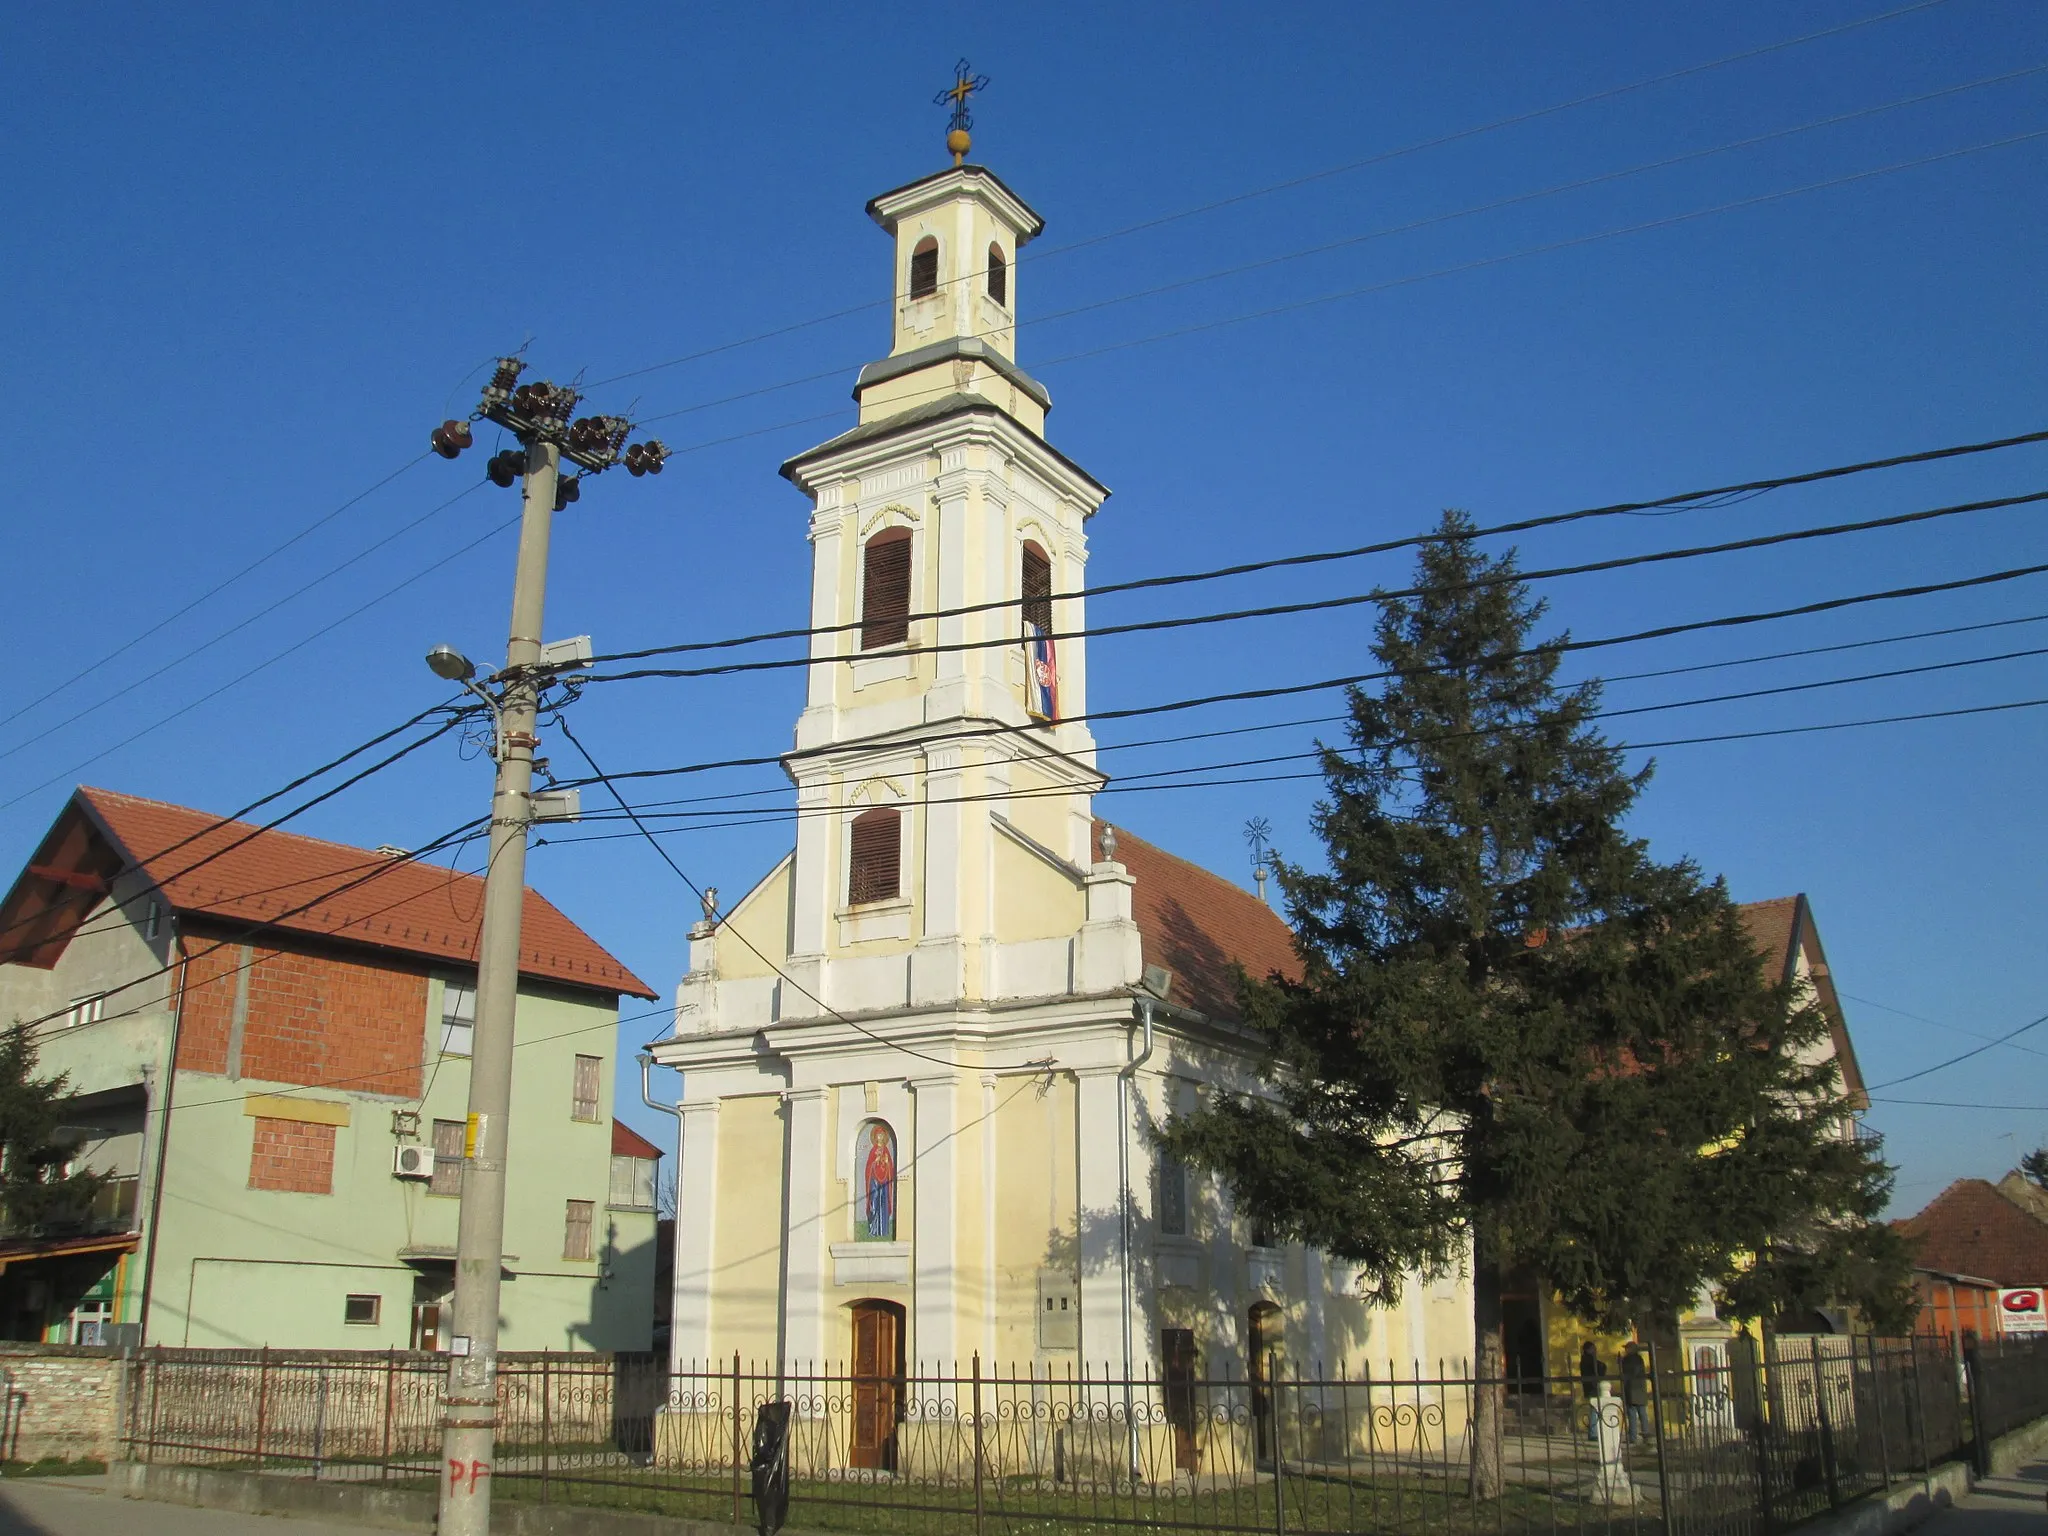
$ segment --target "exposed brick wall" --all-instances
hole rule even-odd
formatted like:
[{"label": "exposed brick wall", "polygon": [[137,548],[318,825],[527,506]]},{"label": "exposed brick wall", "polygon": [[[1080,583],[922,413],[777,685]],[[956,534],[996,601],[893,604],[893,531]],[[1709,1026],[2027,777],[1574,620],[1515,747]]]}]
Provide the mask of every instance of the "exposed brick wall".
[{"label": "exposed brick wall", "polygon": [[177,1066],[182,1070],[219,1074],[225,1072],[236,988],[236,969],[240,962],[240,946],[204,936],[184,936],[179,944],[185,959],[179,1005],[181,1012]]},{"label": "exposed brick wall", "polygon": [[320,1194],[332,1194],[336,1127],[257,1116],[249,1178],[249,1188]]},{"label": "exposed brick wall", "polygon": [[14,1397],[5,1456],[31,1461],[46,1457],[111,1459],[115,1451],[121,1411],[122,1362],[111,1350],[60,1346],[0,1345],[0,1364]]},{"label": "exposed brick wall", "polygon": [[330,1083],[353,1090],[416,1097],[421,1089],[421,1059],[426,1041],[427,974],[419,964],[398,959],[333,952],[314,946],[256,946],[246,980],[247,1002],[238,1066],[229,1059],[240,947],[232,942],[215,950],[216,935],[191,934],[178,1065],[187,1070],[218,1073],[236,1070],[245,1078],[306,1085]]}]

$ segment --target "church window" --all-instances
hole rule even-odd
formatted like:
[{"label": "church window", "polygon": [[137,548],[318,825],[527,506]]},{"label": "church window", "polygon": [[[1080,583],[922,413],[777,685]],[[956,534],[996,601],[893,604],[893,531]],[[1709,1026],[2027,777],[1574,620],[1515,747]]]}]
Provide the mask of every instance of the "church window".
[{"label": "church window", "polygon": [[987,289],[988,295],[996,304],[1008,306],[1008,278],[1007,263],[999,246],[991,244],[988,254]]},{"label": "church window", "polygon": [[863,597],[861,647],[865,650],[903,643],[907,638],[911,588],[911,535],[909,529],[893,528],[878,533],[865,544],[863,552]]},{"label": "church window", "polygon": [[928,236],[918,242],[911,255],[909,273],[909,297],[913,300],[931,298],[936,294],[938,282],[938,248],[935,238]]},{"label": "church window", "polygon": [[896,899],[900,893],[900,813],[893,807],[881,806],[863,811],[852,820],[848,904],[852,905]]},{"label": "church window", "polygon": [[1184,1164],[1161,1150],[1157,1159],[1157,1217],[1159,1233],[1168,1236],[1188,1236],[1188,1173]]},{"label": "church window", "polygon": [[889,1126],[880,1120],[868,1120],[861,1125],[856,1146],[858,1169],[854,1234],[859,1241],[894,1241],[896,1233],[897,1191],[896,1140]]},{"label": "church window", "polygon": [[1051,602],[1051,563],[1048,555],[1037,543],[1028,541],[1022,546],[1020,586],[1023,623],[1041,634],[1050,634],[1052,627]]}]

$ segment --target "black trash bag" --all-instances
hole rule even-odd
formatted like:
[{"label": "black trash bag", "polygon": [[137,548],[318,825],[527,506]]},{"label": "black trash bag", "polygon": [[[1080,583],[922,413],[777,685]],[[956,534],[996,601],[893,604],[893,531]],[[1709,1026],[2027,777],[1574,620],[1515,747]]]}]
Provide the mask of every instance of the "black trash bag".
[{"label": "black trash bag", "polygon": [[786,1522],[789,1498],[788,1459],[788,1439],[792,1405],[786,1401],[765,1403],[759,1407],[753,1434],[750,1468],[757,1527],[761,1536],[774,1536]]}]

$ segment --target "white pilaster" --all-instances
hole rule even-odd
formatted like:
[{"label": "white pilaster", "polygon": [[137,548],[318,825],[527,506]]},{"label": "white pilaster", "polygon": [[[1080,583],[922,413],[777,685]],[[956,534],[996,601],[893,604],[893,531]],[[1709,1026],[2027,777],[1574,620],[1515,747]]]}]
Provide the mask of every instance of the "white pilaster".
[{"label": "white pilaster", "polygon": [[675,1373],[711,1360],[711,1296],[714,1256],[712,1249],[716,1206],[718,1100],[680,1103],[677,1206],[675,1222],[670,1354],[670,1370]]},{"label": "white pilaster", "polygon": [[1117,1072],[1112,1066],[1077,1071],[1077,1175],[1080,1230],[1080,1357],[1091,1372],[1121,1370],[1124,1341],[1122,1289],[1122,1231],[1117,1136]]},{"label": "white pilaster", "polygon": [[912,1305],[909,1322],[911,1358],[930,1367],[950,1371],[958,1354],[956,1219],[957,1182],[956,1149],[958,1078],[949,1074],[910,1080],[914,1101],[915,1158],[912,1166],[914,1210]]},{"label": "white pilaster", "polygon": [[825,1293],[829,1285],[825,1214],[828,1147],[825,1132],[827,1089],[815,1087],[790,1090],[783,1095],[788,1151],[788,1214],[782,1306],[786,1359],[799,1371],[822,1364],[826,1352],[824,1336]]},{"label": "white pilaster", "polygon": [[982,1162],[981,1172],[983,1227],[982,1259],[983,1279],[981,1350],[984,1361],[993,1362],[996,1357],[996,1326],[998,1303],[997,1271],[998,1143],[996,1128],[996,1092],[998,1080],[992,1073],[981,1076]]}]

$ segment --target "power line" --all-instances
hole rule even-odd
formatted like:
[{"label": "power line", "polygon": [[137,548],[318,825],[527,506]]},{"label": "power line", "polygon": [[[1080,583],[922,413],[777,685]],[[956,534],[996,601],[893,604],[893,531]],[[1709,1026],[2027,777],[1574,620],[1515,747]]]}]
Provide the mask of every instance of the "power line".
[{"label": "power line", "polygon": [[[1503,522],[1472,530],[1471,539],[1509,535],[1657,508],[1690,509],[1687,504],[1818,483],[1912,465],[1939,462],[2048,441],[2048,430],[2044,430],[1860,461],[1673,494],[1658,498],[1605,504]],[[1355,546],[1275,557],[1200,570],[1124,580],[1052,594],[1050,600],[1083,599],[1197,583],[1271,571],[1357,559],[1417,547],[1442,536],[1438,530]],[[863,626],[859,620],[838,624],[777,630],[717,640],[681,643],[601,654],[592,658],[593,665],[854,632]],[[906,614],[909,623],[1016,608],[1025,600],[1019,596]]]},{"label": "power line", "polygon": [[119,657],[312,534],[340,515],[421,463],[429,455],[422,453],[323,515],[258,558],[217,582],[162,619],[78,671],[18,707],[10,719],[18,718]]},{"label": "power line", "polygon": [[[793,978],[739,929],[726,924],[725,928],[786,983],[824,1012],[877,1043],[924,1061],[956,1070],[960,1063],[932,1056],[879,1034],[831,1007]],[[603,784],[625,815],[631,819],[638,834],[649,843],[667,866],[700,901],[704,901],[704,893],[665,849],[558,713],[554,723],[587,764],[595,782]]]},{"label": "power line", "polygon": [[[472,486],[391,532],[344,561],[209,638],[86,707],[0,751],[0,761],[11,756],[93,714],[196,657],[290,603],[452,507],[478,486]],[[19,718],[19,710],[8,721]]]},{"label": "power line", "polygon": [[[1933,8],[1946,0],[1918,0],[1908,5],[1529,110],[1386,150],[1318,171],[1259,186],[1221,198],[1056,246],[1015,253],[1018,265],[1028,265],[1137,234],[1242,203],[1589,106]],[[597,380],[592,388],[690,363],[868,311],[890,307],[894,299],[865,302]]]},{"label": "power line", "polygon": [[[461,722],[461,711],[443,726],[333,786],[313,798],[181,868],[151,880],[155,888],[184,877],[227,855],[266,832],[272,831],[397,762],[451,730]],[[373,737],[227,816],[219,817],[146,857],[160,860],[217,831],[240,822],[246,815],[271,803],[450,707],[445,703],[425,709],[399,725]],[[0,925],[0,936],[37,922],[65,906],[95,900],[99,892],[73,891],[35,916]],[[98,932],[89,925],[101,918],[118,916],[133,904],[152,898],[152,891],[147,888],[94,914],[76,933]]]},{"label": "power line", "polygon": [[[1904,599],[1975,588],[2048,572],[2048,562],[1943,582],[1921,584],[1816,601],[1789,607],[1689,621],[1599,639],[1555,641],[1525,649],[1524,655],[1547,651],[1564,654],[1690,633],[1811,615],[1879,601]],[[775,765],[879,745],[906,746],[937,740],[952,741],[1033,733],[1047,729],[1040,721],[997,724],[921,738],[864,737],[771,755],[723,759],[656,769],[630,770],[615,777],[628,779],[675,776],[726,769]],[[1329,690],[1383,679],[1394,674],[1379,670],[1296,684],[1286,684],[1203,695],[1158,704],[1086,711],[1065,717],[1061,724],[1131,718]]]},{"label": "power line", "polygon": [[[1938,1028],[1980,1040],[1990,1041],[1994,1038],[1981,1032],[1907,1011],[1891,1005],[1838,990],[1838,997]],[[2037,1056],[2048,1056],[2048,1052],[2026,1045],[2010,1044],[2010,1049]]]},{"label": "power line", "polygon": [[[1492,575],[1457,584],[1375,590],[1335,597],[1202,614],[1174,616],[1055,632],[1041,638],[1053,642],[1151,632],[1345,609],[1433,592],[1461,591],[1500,584],[1505,580],[1530,583],[1906,526],[1948,517],[2048,501],[2048,490],[1861,520],[1753,536],[1748,538],[1514,573],[1511,577]],[[737,662],[697,668],[651,668],[586,676],[586,683],[618,682],[648,678],[679,679],[834,665],[853,659],[845,656],[824,655]],[[935,655],[1011,647],[1021,644],[1021,636],[1006,635],[974,640],[949,641],[917,646],[918,653]]]},{"label": "power line", "polygon": [[2048,1014],[2044,1014],[2008,1033],[1970,1050],[1921,1070],[1871,1086],[1868,1091],[1874,1093],[1882,1089],[1898,1086],[1941,1071],[1982,1054],[1996,1046],[2009,1043],[2018,1036],[2048,1022]]},{"label": "power line", "polygon": [[71,778],[76,773],[189,713],[262,672],[493,539],[518,523],[517,514],[466,544],[408,576],[367,601],[214,688],[56,774],[25,789],[0,804],[0,810],[8,809],[46,788]]},{"label": "power line", "polygon": [[1871,1102],[1897,1105],[2002,1112],[2048,1113],[2048,1105],[1982,1104],[1978,1103],[1869,1096]]}]

